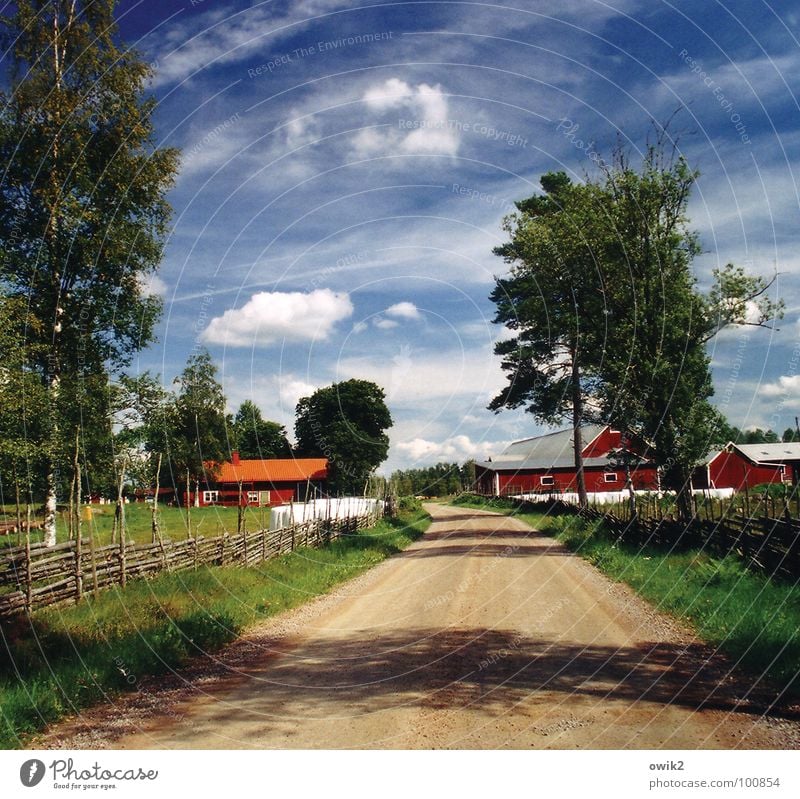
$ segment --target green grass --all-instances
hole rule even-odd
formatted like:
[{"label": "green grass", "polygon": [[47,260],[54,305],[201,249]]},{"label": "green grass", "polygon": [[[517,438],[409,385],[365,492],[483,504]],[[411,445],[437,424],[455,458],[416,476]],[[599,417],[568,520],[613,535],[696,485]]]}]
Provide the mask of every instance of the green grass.
[{"label": "green grass", "polygon": [[510,514],[516,510],[518,503],[506,498],[496,497],[484,497],[476,494],[464,493],[455,498],[450,504],[462,507]]},{"label": "green grass", "polygon": [[748,570],[738,558],[730,556],[721,558],[696,550],[678,553],[668,553],[655,548],[642,548],[615,543],[606,535],[601,523],[591,523],[579,518],[566,516],[545,518],[534,516],[524,519],[545,533],[555,536],[614,580],[628,584],[657,608],[689,623],[701,638],[731,656],[740,666],[756,675],[768,675],[778,688],[786,687],[788,696],[800,697],[800,587],[774,581],[763,575]]},{"label": "green grass", "polygon": [[380,522],[376,527],[336,540],[324,548],[299,550],[254,567],[205,568],[172,574],[163,574],[150,581],[136,581],[72,607],[42,610],[0,628],[4,644],[0,649],[0,749],[18,748],[46,725],[122,690],[134,690],[142,677],[163,673],[187,662],[193,656],[216,649],[237,637],[251,623],[299,605],[360,573],[409,545],[423,533],[431,520],[422,511]]},{"label": "green grass", "polygon": [[[237,530],[238,507],[209,506],[191,509],[191,533],[210,537]],[[131,503],[125,506],[127,540],[137,543],[149,543],[152,537],[151,528],[151,505],[144,503]],[[82,533],[85,538],[93,533],[97,547],[110,543],[115,507],[111,504],[86,506],[91,508],[91,521],[82,520]],[[190,536],[185,508],[172,507],[161,504],[158,510],[161,533],[165,539],[179,540]],[[265,526],[269,526],[269,508],[246,508],[245,523],[248,530],[261,529],[262,519]],[[64,512],[59,512],[57,519],[57,541],[64,541],[68,539],[67,525]],[[18,545],[19,541],[16,533],[0,537],[0,547]],[[42,531],[34,530],[31,537],[32,542],[42,541]],[[13,515],[7,520],[14,521]]]},{"label": "green grass", "polygon": [[658,549],[615,543],[601,521],[592,522],[570,514],[552,515],[544,512],[514,513],[514,503],[502,499],[486,504],[478,497],[466,497],[459,505],[463,507],[478,507],[516,516],[538,530],[559,540],[614,580],[629,585],[659,610],[679,619],[694,629],[699,637],[729,655],[742,668],[755,675],[767,675],[779,691],[785,688],[787,696],[800,697],[800,586],[782,583],[750,570],[736,557],[716,557],[698,550],[672,553]]}]

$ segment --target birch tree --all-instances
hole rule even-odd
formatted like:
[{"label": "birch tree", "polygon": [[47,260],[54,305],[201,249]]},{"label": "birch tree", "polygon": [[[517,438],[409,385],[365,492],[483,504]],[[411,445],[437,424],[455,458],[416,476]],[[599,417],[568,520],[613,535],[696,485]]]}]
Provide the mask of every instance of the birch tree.
[{"label": "birch tree", "polygon": [[0,238],[3,242],[0,287],[6,297],[23,297],[38,326],[31,328],[32,344],[44,345],[44,354],[33,348],[28,360],[48,394],[48,435],[43,439],[46,541],[53,544],[62,443],[73,433],[64,429],[58,412],[67,377],[73,386],[88,376],[110,374],[125,367],[133,354],[150,342],[161,304],[143,288],[159,262],[171,209],[164,198],[177,170],[177,152],[155,146],[152,118],[155,102],[143,93],[151,68],[118,40],[111,0],[19,0],[2,22],[3,44],[7,52],[7,90],[0,95]]}]

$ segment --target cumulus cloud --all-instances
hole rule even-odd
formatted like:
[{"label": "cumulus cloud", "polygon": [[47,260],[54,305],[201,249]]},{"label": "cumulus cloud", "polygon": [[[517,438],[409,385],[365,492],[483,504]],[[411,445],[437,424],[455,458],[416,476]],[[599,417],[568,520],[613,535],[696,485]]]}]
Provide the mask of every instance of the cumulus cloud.
[{"label": "cumulus cloud", "polygon": [[[487,348],[479,348],[467,354],[460,350],[446,350],[436,353],[413,350],[407,345],[401,345],[393,355],[383,352],[378,356],[346,357],[336,361],[336,380],[352,378],[370,380],[387,389],[392,402],[418,410],[422,402],[431,401],[441,410],[449,400],[458,396],[460,413],[467,412],[473,406],[483,407],[507,383],[498,361]],[[464,399],[470,401],[469,407],[463,404]]]},{"label": "cumulus cloud", "polygon": [[390,78],[384,84],[368,89],[365,93],[363,98],[367,105],[371,108],[378,111],[383,111],[394,107],[412,97],[414,92],[408,83],[397,78]]},{"label": "cumulus cloud", "polygon": [[460,140],[458,127],[451,123],[447,98],[439,83],[433,86],[423,83],[413,86],[397,78],[390,78],[382,84],[372,87],[365,92],[362,98],[368,109],[383,117],[391,113],[395,117],[383,128],[364,128],[354,138],[353,142],[356,153],[359,157],[367,157],[383,152],[420,153],[447,155],[455,155],[459,148]]},{"label": "cumulus cloud", "polygon": [[399,442],[396,446],[397,450],[412,461],[444,461],[449,462],[456,461],[460,462],[471,458],[482,460],[493,452],[501,451],[506,442],[473,442],[468,435],[456,435],[441,441],[432,441],[422,438],[418,438],[408,441]]},{"label": "cumulus cloud", "polygon": [[278,391],[282,406],[288,408],[294,409],[299,399],[311,396],[317,389],[317,387],[307,382],[292,375],[283,375],[278,378]]},{"label": "cumulus cloud", "polygon": [[800,375],[781,375],[777,382],[763,384],[758,391],[762,396],[774,398],[784,398],[787,405],[794,407],[800,407]]},{"label": "cumulus cloud", "polygon": [[385,310],[386,315],[404,319],[417,319],[421,318],[418,308],[412,302],[404,301],[405,302],[396,303]]},{"label": "cumulus cloud", "polygon": [[336,323],[352,315],[353,306],[348,294],[335,292],[329,289],[319,289],[308,293],[294,292],[262,292],[255,294],[242,308],[226,310],[221,317],[213,318],[201,337],[204,342],[235,347],[259,345],[266,346],[281,340],[297,341],[326,339],[331,333]]},{"label": "cumulus cloud", "polygon": [[395,328],[399,326],[398,322],[393,320],[382,318],[377,318],[373,320],[374,326],[380,329],[390,329]]}]

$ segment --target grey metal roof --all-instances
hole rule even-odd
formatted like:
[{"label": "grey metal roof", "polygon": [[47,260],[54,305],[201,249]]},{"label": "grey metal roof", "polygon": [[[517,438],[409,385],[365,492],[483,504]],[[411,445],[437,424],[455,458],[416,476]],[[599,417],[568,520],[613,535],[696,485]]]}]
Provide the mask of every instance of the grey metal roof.
[{"label": "grey metal roof", "polygon": [[737,445],[734,446],[749,459],[754,462],[764,462],[773,463],[791,460],[800,460],[800,443],[796,442],[790,443],[749,444]]},{"label": "grey metal roof", "polygon": [[[572,428],[514,442],[505,449],[500,457],[504,459],[520,458],[544,462],[556,460],[565,454],[572,454],[573,442]],[[584,447],[590,443],[605,429],[605,425],[586,425],[581,428]]]},{"label": "grey metal roof", "polygon": [[[569,468],[574,467],[573,433],[571,428],[513,442],[502,453],[491,461],[484,461],[476,463],[481,467],[494,470],[549,469]],[[594,440],[604,429],[606,425],[585,425],[581,428],[584,448]],[[605,466],[609,464],[608,457],[584,459],[584,466]]]},{"label": "grey metal roof", "polygon": [[[502,455],[495,460],[475,462],[477,466],[494,471],[514,471],[552,469],[574,469],[574,454],[569,452],[552,459],[544,460],[529,458],[513,458],[509,459]],[[583,458],[584,468],[611,467],[610,460],[606,457]]]}]

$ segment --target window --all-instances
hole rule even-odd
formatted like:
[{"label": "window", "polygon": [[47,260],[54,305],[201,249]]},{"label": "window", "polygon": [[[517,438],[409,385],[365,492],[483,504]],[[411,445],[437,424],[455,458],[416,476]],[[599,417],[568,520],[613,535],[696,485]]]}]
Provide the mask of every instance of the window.
[{"label": "window", "polygon": [[219,490],[207,490],[203,492],[203,504],[213,504],[219,501]]},{"label": "window", "polygon": [[618,478],[617,473],[613,472],[604,473],[604,482],[608,483],[612,483],[617,482]]},{"label": "window", "polygon": [[544,486],[550,486],[554,485],[554,479],[552,475],[541,475],[540,478],[540,484]]},{"label": "window", "polygon": [[247,491],[247,500],[248,504],[258,504],[259,500],[259,491]]}]

